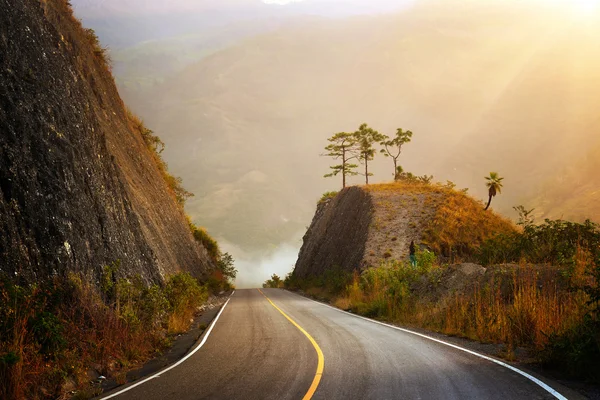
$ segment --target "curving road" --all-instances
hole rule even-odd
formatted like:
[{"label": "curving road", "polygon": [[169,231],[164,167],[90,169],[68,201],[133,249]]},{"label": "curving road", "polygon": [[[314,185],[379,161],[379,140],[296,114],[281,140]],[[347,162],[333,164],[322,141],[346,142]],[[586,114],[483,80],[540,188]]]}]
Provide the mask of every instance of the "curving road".
[{"label": "curving road", "polygon": [[[204,344],[192,355],[178,366],[134,387],[131,385],[114,390],[112,398],[153,400],[190,399],[318,399],[548,399],[560,398],[530,380],[507,368],[465,352],[425,338],[351,315],[285,291],[276,289],[263,289],[264,294],[255,289],[236,291],[218,317]],[[324,360],[324,374],[316,376],[319,359],[317,348],[321,349]]]}]

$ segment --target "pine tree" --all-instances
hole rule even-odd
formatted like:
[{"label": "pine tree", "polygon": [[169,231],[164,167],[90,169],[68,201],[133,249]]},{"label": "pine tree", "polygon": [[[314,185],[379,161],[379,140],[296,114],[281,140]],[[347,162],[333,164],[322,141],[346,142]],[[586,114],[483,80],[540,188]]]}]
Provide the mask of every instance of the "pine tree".
[{"label": "pine tree", "polygon": [[346,188],[346,176],[354,176],[358,174],[355,170],[359,165],[349,163],[350,161],[357,158],[356,152],[357,148],[357,141],[353,134],[342,132],[336,134],[327,140],[331,143],[324,149],[328,152],[323,156],[327,156],[337,160],[341,160],[341,164],[335,165],[330,167],[332,172],[323,176],[326,177],[331,177],[336,176],[341,173],[342,177],[343,188]]},{"label": "pine tree", "polygon": [[386,137],[377,131],[371,128],[365,123],[360,126],[358,131],[353,134],[357,144],[357,153],[359,161],[364,164],[365,168],[364,173],[365,179],[365,183],[369,185],[369,176],[374,175],[368,171],[368,162],[373,160],[376,153],[374,143],[378,143]]}]

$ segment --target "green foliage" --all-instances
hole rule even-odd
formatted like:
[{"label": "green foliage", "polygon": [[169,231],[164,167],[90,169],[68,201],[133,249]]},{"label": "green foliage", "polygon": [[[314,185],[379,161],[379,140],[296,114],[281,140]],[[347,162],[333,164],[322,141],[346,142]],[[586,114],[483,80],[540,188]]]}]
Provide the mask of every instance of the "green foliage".
[{"label": "green foliage", "polygon": [[358,159],[365,167],[363,175],[365,176],[365,184],[369,183],[368,177],[373,175],[369,172],[368,163],[374,159],[376,152],[374,144],[383,140],[386,137],[377,131],[371,128],[365,123],[359,126],[359,128],[353,135],[355,139],[357,147],[356,152]]},{"label": "green foliage", "polygon": [[338,294],[344,291],[352,279],[352,274],[338,266],[335,266],[326,270],[322,277],[322,286],[330,293],[334,295]]},{"label": "green foliage", "polygon": [[437,263],[437,259],[436,255],[432,252],[426,249],[422,250],[418,250],[416,253],[417,264],[417,268],[423,272],[427,272],[431,270],[433,266]]},{"label": "green foliage", "polygon": [[283,286],[283,282],[279,276],[275,274],[273,274],[270,279],[266,280],[263,284],[263,288],[282,288]]},{"label": "green foliage", "polygon": [[228,253],[224,253],[220,255],[220,257],[217,266],[221,273],[226,277],[228,281],[233,282],[236,278],[238,272],[234,265],[234,260],[232,256]]},{"label": "green foliage", "polygon": [[151,285],[143,290],[139,307],[139,320],[142,322],[143,326],[162,326],[170,310],[170,304],[163,289],[157,285]]},{"label": "green foliage", "polygon": [[234,258],[228,253],[221,253],[217,262],[217,268],[210,276],[206,285],[211,293],[218,293],[230,291],[234,288],[233,283],[237,275],[237,270],[234,266]]},{"label": "green foliage", "polygon": [[220,250],[217,242],[207,233],[205,229],[198,227],[190,221],[189,224],[191,230],[194,238],[206,248],[212,260],[216,263],[218,263],[220,255]]},{"label": "green foliage", "polygon": [[189,308],[195,308],[207,301],[208,295],[206,288],[201,286],[197,280],[188,273],[180,273],[169,278],[165,290],[165,295],[171,306],[171,307],[175,312]]},{"label": "green foliage", "polygon": [[293,271],[292,271],[288,273],[284,279],[284,288],[288,289],[289,290],[296,290],[300,289],[300,280],[295,276],[294,275]]},{"label": "green foliage", "polygon": [[405,172],[401,166],[397,166],[396,170],[395,181],[402,181],[408,183],[414,183],[431,184],[434,178],[432,175],[428,175],[418,176],[410,172]]},{"label": "green foliage", "polygon": [[64,328],[57,316],[47,311],[40,311],[29,320],[29,327],[36,341],[40,346],[40,353],[48,355],[57,354],[65,348],[67,343],[63,335],[64,333]]},{"label": "green foliage", "polygon": [[559,266],[573,267],[575,263],[578,249],[583,249],[593,254],[597,252],[600,245],[600,230],[598,225],[588,220],[582,224],[559,220],[552,220],[546,219],[544,223],[539,225],[529,225],[525,227],[522,233],[516,232],[509,234],[499,235],[485,242],[481,247],[479,253],[479,261],[485,265],[524,261],[536,264],[549,264]]},{"label": "green foliage", "polygon": [[120,260],[116,261],[103,267],[100,279],[100,289],[105,297],[105,301],[111,301],[115,300],[116,296],[116,287],[117,278],[116,276],[120,268]]},{"label": "green foliage", "polygon": [[14,365],[18,363],[21,359],[19,355],[14,351],[10,351],[2,355],[0,355],[0,369],[13,366]]},{"label": "green foliage", "polygon": [[[480,260],[484,265],[523,261],[538,264],[547,264],[565,267],[568,275],[573,281],[573,290],[580,289],[589,297],[589,309],[584,321],[565,332],[550,335],[548,345],[543,354],[546,363],[565,369],[574,376],[586,377],[600,382],[600,317],[599,313],[600,291],[598,284],[600,280],[600,226],[588,220],[582,224],[558,220],[554,221],[546,219],[542,225],[534,225],[529,216],[530,212],[521,207],[521,224],[524,228],[522,233],[517,232],[498,236],[487,241],[480,249]],[[577,268],[584,270],[583,280],[577,278]]]},{"label": "green foliage", "polygon": [[306,290],[310,288],[319,288],[323,290],[325,297],[330,297],[338,295],[344,292],[352,280],[352,274],[338,266],[333,266],[330,268],[326,269],[322,275],[301,279],[295,276],[292,271],[286,275],[283,285],[286,289],[295,290]]},{"label": "green foliage", "polygon": [[328,200],[332,199],[337,196],[337,194],[340,192],[336,191],[330,191],[324,193],[318,202],[318,204],[321,204],[327,201]]},{"label": "green foliage", "polygon": [[412,291],[411,286],[416,282],[423,273],[421,269],[414,269],[408,264],[392,260],[384,263],[380,267],[365,269],[360,278],[360,292],[365,295],[364,300],[356,305],[357,312],[364,315],[377,318],[388,316],[396,315],[403,309],[410,306],[412,299]]}]

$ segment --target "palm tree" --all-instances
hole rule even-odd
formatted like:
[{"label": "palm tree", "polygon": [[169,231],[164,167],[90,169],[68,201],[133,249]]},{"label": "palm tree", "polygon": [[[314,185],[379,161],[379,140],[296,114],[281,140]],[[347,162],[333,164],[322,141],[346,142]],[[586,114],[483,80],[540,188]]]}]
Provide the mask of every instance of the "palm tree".
[{"label": "palm tree", "polygon": [[505,178],[499,176],[498,172],[491,172],[489,176],[484,178],[487,180],[486,186],[487,185],[489,192],[489,200],[485,209],[488,210],[492,201],[492,198],[496,196],[497,194],[501,194],[501,189],[503,186],[501,181]]}]

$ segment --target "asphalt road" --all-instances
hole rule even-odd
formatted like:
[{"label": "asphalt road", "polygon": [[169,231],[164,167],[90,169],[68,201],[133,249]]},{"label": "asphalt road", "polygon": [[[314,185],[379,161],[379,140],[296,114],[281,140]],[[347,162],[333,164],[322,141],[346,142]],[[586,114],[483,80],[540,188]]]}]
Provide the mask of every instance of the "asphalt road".
[{"label": "asphalt road", "polygon": [[[262,289],[273,304],[258,290],[237,290],[219,317],[205,343],[199,350],[178,366],[113,398],[150,400],[189,399],[303,399],[314,381],[319,359],[316,348],[299,327],[314,339],[324,358],[324,371],[312,399],[551,399],[556,398],[538,385],[513,371],[455,348],[350,315],[282,290]],[[274,305],[293,320],[298,326],[289,321]]]}]

